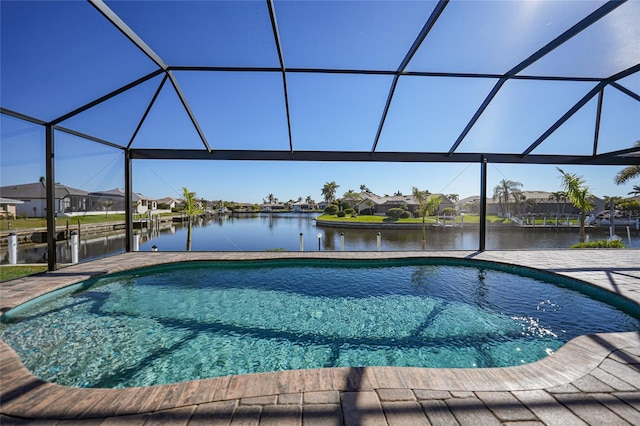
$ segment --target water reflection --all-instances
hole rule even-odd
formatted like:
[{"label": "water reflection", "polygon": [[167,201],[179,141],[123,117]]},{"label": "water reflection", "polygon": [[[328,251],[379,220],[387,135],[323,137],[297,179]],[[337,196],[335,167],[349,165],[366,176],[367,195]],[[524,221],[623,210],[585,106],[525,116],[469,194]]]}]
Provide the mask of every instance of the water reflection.
[{"label": "water reflection", "polygon": [[[121,233],[119,234],[110,234],[98,237],[94,237],[80,241],[79,250],[79,257],[80,261],[84,261],[124,252],[126,245],[125,235]],[[47,263],[47,244],[27,245],[19,245],[17,263],[23,264]],[[58,263],[71,263],[71,244],[67,241],[61,241],[56,244],[56,254]],[[8,263],[8,254],[4,246],[0,256],[3,264]]]},{"label": "water reflection", "polygon": [[[304,251],[318,251],[318,233],[322,234],[320,249],[324,251],[338,251],[342,249],[340,234],[344,234],[344,251],[377,251],[377,233],[381,232],[381,251],[396,251],[421,250],[421,228],[409,229],[353,229],[316,226],[316,214],[255,214],[236,216],[221,216],[210,220],[199,219],[193,222],[192,251],[271,251],[276,250],[299,251],[301,232]],[[499,227],[488,227],[486,246],[488,250],[567,248],[578,241],[578,230],[526,229]],[[465,227],[432,227],[427,229],[427,251],[450,250],[477,250],[479,246],[479,226],[465,225]],[[160,251],[184,251],[187,238],[187,225],[179,223],[174,224],[168,223],[160,227],[155,225],[140,231],[140,251],[150,251],[155,244]],[[84,261],[125,251],[125,235],[121,233],[91,238],[82,235],[79,258]],[[39,245],[19,246],[18,263],[46,263],[46,244]],[[63,264],[71,261],[70,245],[65,240],[57,244],[58,261]],[[608,229],[589,229],[589,236],[592,240],[608,238]],[[631,247],[640,249],[640,233],[636,230],[631,230]],[[3,264],[9,262],[5,246],[0,255]],[[625,234],[619,232],[626,246],[630,246]]]}]

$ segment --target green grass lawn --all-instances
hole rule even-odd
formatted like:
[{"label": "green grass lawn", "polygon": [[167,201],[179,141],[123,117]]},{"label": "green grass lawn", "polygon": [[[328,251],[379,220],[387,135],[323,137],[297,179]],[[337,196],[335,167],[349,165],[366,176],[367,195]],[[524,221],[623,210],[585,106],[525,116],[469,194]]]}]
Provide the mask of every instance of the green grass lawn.
[{"label": "green grass lawn", "polygon": [[[91,215],[66,218],[56,218],[56,226],[65,226],[67,222],[71,225],[76,225],[79,220],[81,224],[88,224],[108,222],[114,222],[126,220],[124,214],[110,214],[109,216],[99,215]],[[46,218],[26,218],[24,219],[5,220],[7,219],[0,220],[0,230],[5,231],[9,229],[19,229],[42,228],[46,228]]]},{"label": "green grass lawn", "polygon": [[[69,217],[64,217],[56,218],[56,226],[66,226],[67,222],[70,226],[77,225],[79,220],[81,225],[85,224],[89,224],[113,222],[125,221],[125,215],[123,214],[110,213],[109,215],[92,215]],[[46,228],[46,218],[22,218],[9,220],[4,219],[0,220],[0,231],[6,231],[10,229],[21,229],[42,228]],[[173,216],[173,213],[165,213],[160,216]],[[134,220],[138,220],[138,215],[134,215]]]},{"label": "green grass lawn", "polygon": [[4,265],[0,266],[0,282],[2,282],[26,276],[46,271],[48,267],[44,265],[31,266],[21,265]]}]

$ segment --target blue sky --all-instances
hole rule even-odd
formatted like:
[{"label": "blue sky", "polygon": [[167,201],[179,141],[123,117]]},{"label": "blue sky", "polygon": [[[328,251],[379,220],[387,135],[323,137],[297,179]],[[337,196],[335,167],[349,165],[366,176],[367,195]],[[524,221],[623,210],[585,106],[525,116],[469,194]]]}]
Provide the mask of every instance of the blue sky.
[{"label": "blue sky", "polygon": [[[48,121],[155,70],[154,65],[86,2],[2,2],[1,106]],[[409,193],[412,187],[467,196],[480,194],[478,164],[434,164],[181,161],[134,161],[134,190],[150,197],[178,196],[183,185],[205,198],[258,203],[271,192],[282,201],[310,196],[318,201],[324,182],[336,181],[339,195],[364,184],[377,194]],[[275,1],[285,64],[289,67],[395,70],[436,2],[395,2],[377,1],[319,2]],[[504,73],[605,2],[601,1],[484,2],[452,1],[410,63],[408,71]],[[167,63],[174,65],[279,67],[265,2],[126,2],[107,2]],[[248,149],[287,150],[289,146],[281,75],[277,73],[216,72],[212,73],[176,71],[175,75],[212,149]],[[390,76],[290,73],[287,78],[294,150],[327,150],[370,151],[392,80]],[[447,151],[495,83],[494,79],[405,76],[400,79],[376,150],[381,151]],[[459,152],[522,152],[596,83],[514,80],[507,82],[458,148]],[[533,75],[603,77],[640,63],[640,2],[629,2],[522,72]],[[56,181],[91,192],[123,186],[123,155],[120,151],[58,132],[56,138]],[[161,80],[159,76],[60,124],[125,146]],[[42,129],[2,115],[0,185],[33,182],[45,174]],[[136,148],[204,148],[171,85],[166,83],[132,145]],[[598,152],[627,148],[640,138],[640,103],[611,86],[604,93]],[[597,101],[595,97],[536,149],[535,154],[592,154]],[[489,192],[502,178],[522,182],[524,190],[559,190],[559,177],[555,166],[488,165]],[[621,167],[562,166],[566,171],[584,176],[595,195],[626,195],[637,181],[617,187],[612,180]],[[618,82],[628,89],[640,94],[640,72]]]},{"label": "blue sky", "polygon": [[[445,164],[429,163],[425,164],[306,162],[182,161],[137,160],[133,162],[134,190],[150,197],[160,198],[180,195],[182,185],[206,199],[259,203],[271,193],[282,201],[310,196],[317,201],[321,200],[321,188],[326,182],[335,181],[339,186],[337,193],[341,195],[350,189],[358,190],[362,184],[378,194],[410,193],[412,186],[438,193],[457,194],[462,198],[479,194],[480,167],[476,164],[451,163]],[[123,187],[123,153],[95,143],[87,143],[72,136],[57,134],[56,176],[58,181],[67,185],[89,191]],[[3,118],[3,132],[13,126],[17,134],[23,126],[24,139],[17,143],[18,137],[5,138],[2,146],[0,176],[3,185],[33,182],[45,174],[42,147],[37,141],[43,133],[34,125],[18,126],[16,120]],[[559,175],[555,166],[496,164],[488,164],[488,189],[490,193],[502,178],[522,182],[524,190],[556,191],[560,189]],[[626,196],[637,181],[619,186],[614,184],[613,177],[622,167],[610,166],[568,166],[561,166],[565,171],[583,176],[594,194],[601,197],[608,195]],[[6,140],[17,141],[10,144]]]}]

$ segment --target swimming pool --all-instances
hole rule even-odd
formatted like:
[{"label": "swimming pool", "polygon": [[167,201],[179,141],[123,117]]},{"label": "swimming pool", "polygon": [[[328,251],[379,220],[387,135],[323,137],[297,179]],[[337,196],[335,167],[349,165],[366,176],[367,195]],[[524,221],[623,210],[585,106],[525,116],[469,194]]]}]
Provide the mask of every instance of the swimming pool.
[{"label": "swimming pool", "polygon": [[[616,302],[615,297],[565,278],[555,285],[548,283],[550,276],[520,268],[457,259],[415,259],[386,261],[282,260],[278,261],[204,262],[165,265],[116,274],[82,283],[10,311],[0,327],[0,337],[14,348],[29,370],[41,378],[64,385],[90,387],[124,387],[152,385],[233,374],[337,366],[495,367],[531,362],[547,356],[573,337],[594,332],[640,331],[636,304],[620,304],[618,309],[603,302]],[[575,288],[592,292],[589,298]]]}]

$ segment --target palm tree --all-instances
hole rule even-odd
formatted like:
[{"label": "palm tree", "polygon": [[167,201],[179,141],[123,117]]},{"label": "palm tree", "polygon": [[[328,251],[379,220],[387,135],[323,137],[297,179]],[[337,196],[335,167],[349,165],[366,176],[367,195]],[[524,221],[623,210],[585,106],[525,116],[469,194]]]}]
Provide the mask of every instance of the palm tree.
[{"label": "palm tree", "polygon": [[580,242],[584,242],[586,237],[585,228],[586,213],[594,208],[593,195],[590,193],[585,181],[582,177],[564,172],[561,168],[557,168],[561,175],[563,189],[566,191],[568,199],[572,204],[574,206],[580,210]]},{"label": "palm tree", "polygon": [[459,201],[459,195],[457,194],[449,194],[448,193],[447,198],[455,204],[456,203]]},{"label": "palm tree", "polygon": [[426,225],[425,220],[427,215],[433,214],[439,205],[442,200],[441,196],[430,195],[428,190],[423,191],[419,190],[416,186],[412,188],[412,193],[414,200],[418,202],[418,209],[419,213],[422,218],[422,250],[426,249]]},{"label": "palm tree", "polygon": [[306,203],[309,210],[312,210],[314,207],[311,206],[315,205],[315,201],[313,199],[309,194],[305,199],[305,203]]},{"label": "palm tree", "polygon": [[322,189],[321,188],[321,193],[325,201],[329,204],[331,204],[335,199],[335,195],[336,191],[339,186],[333,181],[331,182],[326,182]]},{"label": "palm tree", "polygon": [[106,212],[105,217],[108,217],[108,213],[111,208],[114,204],[114,201],[112,200],[106,200],[101,202]]},{"label": "palm tree", "polygon": [[514,181],[502,179],[498,185],[494,188],[493,199],[498,199],[502,211],[504,216],[507,217],[510,215],[509,201],[510,197],[516,199],[515,196],[521,194],[521,190],[518,188],[522,187],[522,183]]},{"label": "palm tree", "polygon": [[361,192],[365,192],[369,193],[370,191],[368,187],[366,185],[362,184],[359,188]]},{"label": "palm tree", "polygon": [[[633,165],[625,168],[616,174],[614,180],[617,185],[620,185],[625,183],[629,180],[640,176],[640,165]],[[634,143],[634,147],[640,148],[640,140]]]},{"label": "palm tree", "polygon": [[604,196],[603,199],[605,210],[609,209],[611,205],[612,200],[613,201],[614,209],[618,209],[618,204],[623,201],[623,198],[618,196],[614,196],[612,197],[608,196]]},{"label": "palm tree", "polygon": [[367,199],[366,204],[368,207],[371,215],[375,214],[374,213],[374,208],[375,204],[371,199]]},{"label": "palm tree", "polygon": [[548,198],[550,201],[555,201],[555,202],[557,206],[557,213],[559,216],[560,212],[560,204],[558,204],[562,201],[563,202],[566,200],[567,196],[566,192],[562,191],[557,191],[550,193],[550,194]]},{"label": "palm tree", "polygon": [[[521,199],[529,214],[530,213],[536,213],[538,201],[535,199],[528,199],[523,195]],[[524,211],[524,206],[523,209]]]},{"label": "palm tree", "polygon": [[527,197],[519,191],[514,193],[512,195],[514,199],[514,214],[516,214],[519,208],[520,212],[525,215],[525,207],[531,204],[527,203]]},{"label": "palm tree", "polygon": [[635,196],[640,195],[640,185],[634,185],[632,189],[628,194],[629,195]]},{"label": "palm tree", "polygon": [[187,252],[191,250],[192,236],[192,219],[202,214],[203,210],[201,206],[196,199],[196,192],[190,192],[187,187],[182,187],[183,191],[183,196],[182,201],[184,206],[183,209],[184,214],[188,217],[188,227],[186,248]]},{"label": "palm tree", "polygon": [[351,203],[351,207],[355,208],[356,203],[362,199],[362,198],[361,194],[356,192],[350,189],[343,195],[343,199],[348,202]]},{"label": "palm tree", "polygon": [[615,183],[619,185],[624,183],[633,178],[640,176],[640,165],[633,165],[627,167],[619,172],[615,177]]}]

